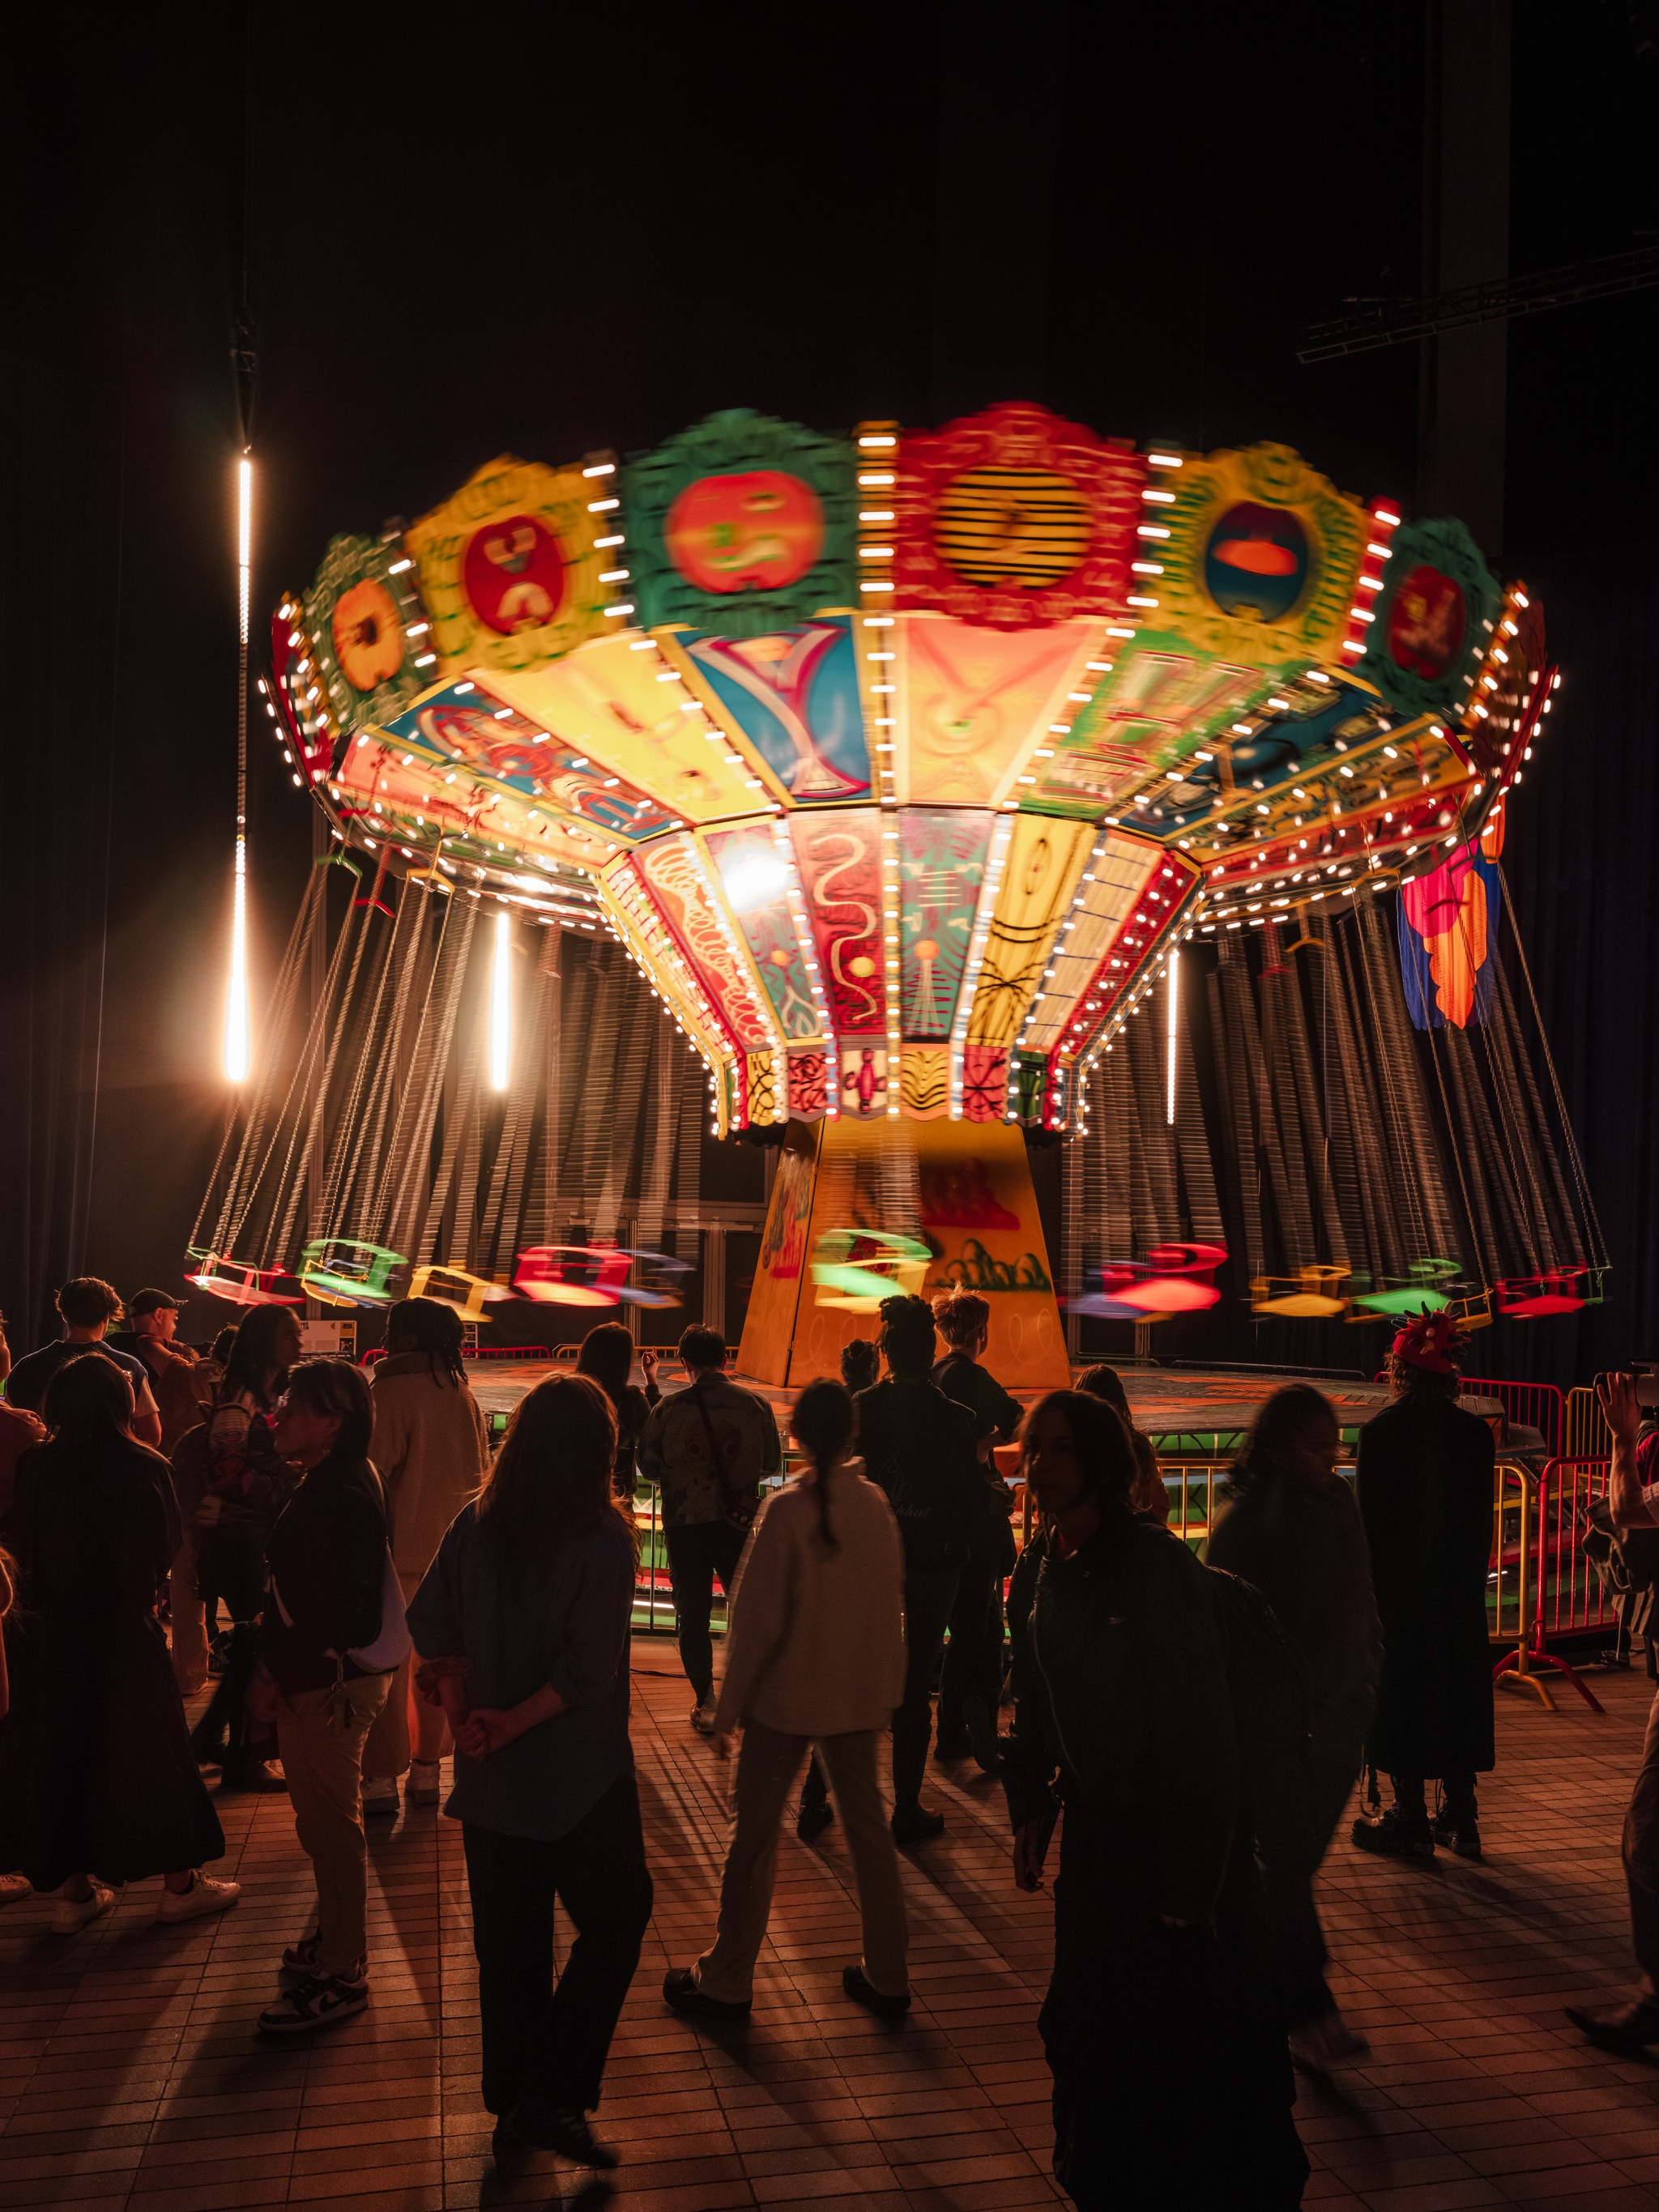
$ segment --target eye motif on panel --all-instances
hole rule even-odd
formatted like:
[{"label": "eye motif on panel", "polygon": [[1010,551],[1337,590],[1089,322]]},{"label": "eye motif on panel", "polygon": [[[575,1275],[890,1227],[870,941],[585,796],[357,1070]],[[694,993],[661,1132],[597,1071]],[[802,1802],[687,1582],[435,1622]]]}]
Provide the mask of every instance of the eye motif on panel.
[{"label": "eye motif on panel", "polygon": [[1310,556],[1307,536],[1297,516],[1286,510],[1247,501],[1231,507],[1214,526],[1206,548],[1203,564],[1206,588],[1222,611],[1238,619],[1270,623],[1283,620],[1295,608],[1307,580]]}]

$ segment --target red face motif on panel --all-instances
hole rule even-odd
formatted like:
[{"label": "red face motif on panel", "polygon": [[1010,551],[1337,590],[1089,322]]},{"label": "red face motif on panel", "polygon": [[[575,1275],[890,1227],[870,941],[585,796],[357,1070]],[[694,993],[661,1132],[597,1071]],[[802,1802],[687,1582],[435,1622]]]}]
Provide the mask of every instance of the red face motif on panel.
[{"label": "red face motif on panel", "polygon": [[1430,682],[1441,678],[1462,648],[1467,623],[1464,593],[1457,582],[1425,562],[1413,568],[1396,591],[1389,617],[1388,647],[1396,665]]},{"label": "red face motif on panel", "polygon": [[534,518],[521,514],[489,523],[475,533],[467,547],[463,565],[465,588],[474,611],[486,626],[503,635],[542,627],[555,617],[564,592],[564,564],[553,536]]},{"label": "red face motif on panel", "polygon": [[714,593],[782,588],[803,577],[818,558],[825,538],[823,510],[816,492],[800,478],[777,470],[705,477],[687,486],[672,501],[664,526],[667,554],[678,573],[700,589]]}]

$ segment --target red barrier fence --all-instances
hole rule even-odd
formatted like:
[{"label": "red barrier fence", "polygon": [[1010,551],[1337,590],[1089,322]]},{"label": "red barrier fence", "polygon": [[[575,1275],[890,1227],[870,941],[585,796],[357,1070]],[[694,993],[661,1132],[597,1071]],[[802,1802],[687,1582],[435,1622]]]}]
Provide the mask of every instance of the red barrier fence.
[{"label": "red barrier fence", "polygon": [[1553,1703],[1536,1670],[1545,1668],[1563,1675],[1596,1712],[1603,1710],[1565,1658],[1551,1644],[1617,1632],[1618,1618],[1611,1596],[1581,1547],[1591,1508],[1607,1496],[1610,1462],[1604,1457],[1557,1457],[1551,1458],[1537,1474],[1512,1462],[1499,1464],[1496,1486],[1493,1581],[1497,1595],[1493,1640],[1516,1640],[1493,1671],[1496,1682],[1528,1687],[1552,1710]]},{"label": "red barrier fence", "polygon": [[1547,1452],[1553,1455],[1564,1450],[1565,1407],[1563,1394],[1556,1386],[1465,1375],[1462,1379],[1462,1395],[1495,1399],[1502,1404],[1507,1423],[1534,1429],[1541,1435]]}]

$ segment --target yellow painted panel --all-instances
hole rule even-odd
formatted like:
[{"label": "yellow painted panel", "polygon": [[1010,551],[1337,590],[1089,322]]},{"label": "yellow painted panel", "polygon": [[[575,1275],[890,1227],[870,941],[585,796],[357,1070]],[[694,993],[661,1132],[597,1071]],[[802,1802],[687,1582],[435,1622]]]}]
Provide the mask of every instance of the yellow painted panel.
[{"label": "yellow painted panel", "polygon": [[1098,833],[1091,823],[1023,814],[1017,817],[983,957],[968,1034],[969,1042],[994,1046],[1011,1045],[1042,981],[1049,953]]}]

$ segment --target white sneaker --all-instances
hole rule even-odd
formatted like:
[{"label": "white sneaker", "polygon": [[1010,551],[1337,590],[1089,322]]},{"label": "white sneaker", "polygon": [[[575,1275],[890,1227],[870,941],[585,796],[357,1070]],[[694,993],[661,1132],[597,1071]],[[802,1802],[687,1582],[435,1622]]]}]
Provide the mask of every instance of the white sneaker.
[{"label": "white sneaker", "polygon": [[1338,2009],[1334,2009],[1307,2022],[1291,2033],[1288,2039],[1292,2059],[1305,2070],[1322,2073],[1334,2065],[1357,2061],[1369,2056],[1370,2047],[1365,2038],[1350,2027]]},{"label": "white sneaker", "polygon": [[0,1907],[15,1902],[19,1902],[33,1894],[32,1886],[27,1878],[21,1874],[0,1874]]},{"label": "white sneaker", "polygon": [[399,1795],[398,1781],[395,1778],[364,1778],[362,1785],[362,1812],[368,1816],[396,1814],[399,1808]]},{"label": "white sneaker", "polygon": [[694,1708],[690,1718],[692,1727],[702,1735],[710,1735],[714,1733],[717,1707],[717,1702],[712,1692]]},{"label": "white sneaker", "polygon": [[53,1934],[72,1935],[112,1908],[117,1899],[117,1890],[88,1877],[89,1896],[84,1900],[75,1900],[59,1893],[54,1904],[51,1924]]},{"label": "white sneaker", "polygon": [[416,1759],[411,1762],[407,1785],[408,1802],[420,1804],[436,1804],[441,1796],[441,1762]]},{"label": "white sneaker", "polygon": [[234,1880],[210,1877],[198,1869],[194,1871],[191,1887],[180,1893],[164,1887],[157,1914],[158,1922],[176,1923],[221,1911],[236,1904],[241,1893],[240,1884]]}]

